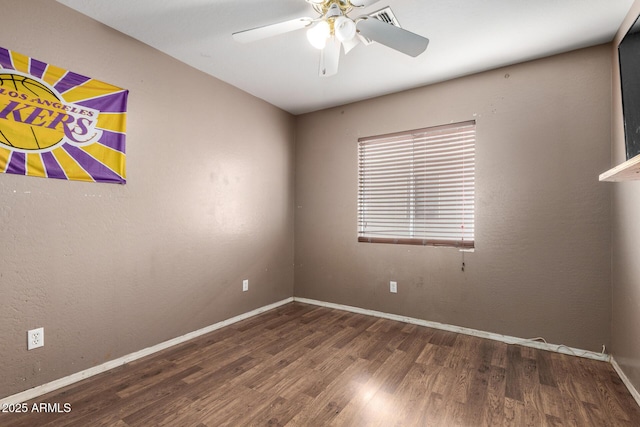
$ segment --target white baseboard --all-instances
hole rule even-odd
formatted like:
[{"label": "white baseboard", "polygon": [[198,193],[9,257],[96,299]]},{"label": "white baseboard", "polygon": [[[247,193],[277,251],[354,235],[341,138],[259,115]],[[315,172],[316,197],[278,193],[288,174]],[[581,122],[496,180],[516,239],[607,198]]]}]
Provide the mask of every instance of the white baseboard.
[{"label": "white baseboard", "polygon": [[638,405],[640,406],[640,394],[634,386],[621,368],[616,361],[612,355],[611,358],[611,363],[615,371],[616,371]]},{"label": "white baseboard", "polygon": [[457,326],[451,325],[398,315],[344,305],[320,301],[304,298],[294,297],[294,301],[346,311],[418,325],[458,333],[499,341],[509,344],[514,344],[576,356],[603,361],[609,361],[609,355],[580,349],[572,348],[565,345],[559,345],[527,339],[520,338],[493,333]]},{"label": "white baseboard", "polygon": [[217,323],[158,344],[91,368],[79,372],[1,399],[0,400],[0,407],[6,404],[16,404],[31,400],[45,394],[67,386],[93,376],[171,347],[232,324],[284,305],[293,301],[293,296],[280,301],[251,311]]}]

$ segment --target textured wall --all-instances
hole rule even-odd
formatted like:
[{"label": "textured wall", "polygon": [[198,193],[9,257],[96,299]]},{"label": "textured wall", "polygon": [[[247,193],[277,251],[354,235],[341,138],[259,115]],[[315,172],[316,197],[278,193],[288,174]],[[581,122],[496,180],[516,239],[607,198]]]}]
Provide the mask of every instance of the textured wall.
[{"label": "textured wall", "polygon": [[[127,143],[127,182],[125,186],[64,181],[0,174],[0,398],[33,387],[285,298],[293,294],[293,145],[294,117],[83,16],[51,0],[41,1],[0,0],[0,45],[53,64],[130,90]],[[45,327],[45,348],[26,352],[26,330],[41,326]],[[250,279],[250,292],[241,292],[241,279]]]},{"label": "textured wall", "polygon": [[[638,257],[638,243],[640,239],[640,181],[608,183],[612,190],[612,300],[612,352],[617,362],[634,385],[640,391],[640,261]],[[612,45],[613,61],[612,142],[612,167],[625,161],[624,131],[617,51],[617,45],[640,13],[640,1],[636,1],[622,25]]]},{"label": "textured wall", "polygon": [[[611,52],[608,44],[484,73],[439,84],[298,117],[296,136],[296,246],[295,295],[526,338],[542,336],[553,343],[600,351],[603,344],[609,345],[611,312],[610,275],[610,186],[597,181],[598,174],[610,166]],[[476,252],[465,254],[466,271],[461,271],[463,254],[452,248],[357,243],[357,138],[465,120],[477,119],[476,172]],[[389,280],[398,280],[398,294],[389,294]]]}]

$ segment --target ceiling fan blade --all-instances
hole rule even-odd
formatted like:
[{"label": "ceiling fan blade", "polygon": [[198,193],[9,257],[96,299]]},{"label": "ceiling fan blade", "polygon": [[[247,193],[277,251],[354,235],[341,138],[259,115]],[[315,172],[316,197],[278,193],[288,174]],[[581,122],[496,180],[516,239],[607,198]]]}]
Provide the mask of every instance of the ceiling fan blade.
[{"label": "ceiling fan blade", "polygon": [[313,23],[314,19],[306,17],[302,18],[299,18],[283,22],[259,27],[247,30],[245,30],[233,33],[232,36],[236,41],[243,43],[248,43],[293,31],[307,27]]},{"label": "ceiling fan blade", "polygon": [[336,37],[331,37],[327,42],[326,46],[322,49],[321,53],[319,75],[322,77],[328,77],[337,74],[340,55],[340,50],[341,46],[340,41],[335,38]]},{"label": "ceiling fan blade", "polygon": [[356,20],[356,26],[359,33],[363,36],[384,45],[413,57],[416,57],[426,50],[429,40],[419,35],[383,22],[375,18],[365,16]]},{"label": "ceiling fan blade", "polygon": [[373,4],[378,2],[380,0],[351,0],[351,5],[355,7],[367,7]]}]

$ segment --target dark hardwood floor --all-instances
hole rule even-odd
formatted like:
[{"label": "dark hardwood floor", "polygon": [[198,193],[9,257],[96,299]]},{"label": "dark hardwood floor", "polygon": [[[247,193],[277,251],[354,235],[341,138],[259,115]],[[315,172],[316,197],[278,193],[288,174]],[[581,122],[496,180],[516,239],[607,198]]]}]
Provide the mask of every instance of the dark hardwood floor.
[{"label": "dark hardwood floor", "polygon": [[372,317],[297,303],[292,303],[41,397],[27,404],[57,403],[62,413],[66,402],[72,411],[65,413],[0,414],[0,426],[279,426],[561,426],[640,426],[640,409],[610,364]]}]

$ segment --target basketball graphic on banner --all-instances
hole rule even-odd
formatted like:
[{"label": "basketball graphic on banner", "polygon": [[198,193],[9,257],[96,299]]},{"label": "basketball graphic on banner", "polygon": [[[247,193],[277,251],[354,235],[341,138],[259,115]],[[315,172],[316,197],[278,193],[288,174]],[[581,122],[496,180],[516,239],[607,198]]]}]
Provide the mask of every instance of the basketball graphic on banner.
[{"label": "basketball graphic on banner", "polygon": [[[29,77],[17,74],[12,74],[0,71],[0,97],[4,102],[0,103],[4,108],[0,113],[0,117],[12,115],[15,117],[20,112],[19,117],[27,122],[16,122],[12,128],[7,126],[0,128],[0,143],[15,148],[27,150],[39,150],[49,148],[61,142],[64,136],[64,131],[60,129],[51,129],[47,126],[43,126],[43,120],[36,120],[36,117],[46,114],[35,107],[26,112],[11,111],[10,106],[19,107],[24,101],[30,101],[40,105],[50,105],[59,104],[60,100],[55,94],[53,90],[43,83]],[[30,115],[27,114],[31,110],[31,114],[38,113],[34,119],[28,122]],[[23,127],[29,130],[19,129]]]}]

